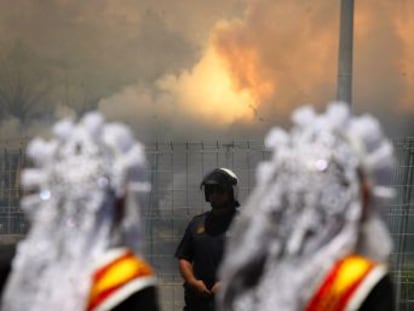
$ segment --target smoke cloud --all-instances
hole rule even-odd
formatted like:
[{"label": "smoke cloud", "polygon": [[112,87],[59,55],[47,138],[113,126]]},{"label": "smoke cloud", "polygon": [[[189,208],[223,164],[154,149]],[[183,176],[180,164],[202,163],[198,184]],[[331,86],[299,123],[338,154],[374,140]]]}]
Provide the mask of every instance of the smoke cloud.
[{"label": "smoke cloud", "polygon": [[[299,0],[270,2],[263,0],[196,1],[186,0],[175,3],[165,0],[86,1],[46,0],[41,2],[0,0],[0,46],[4,52],[18,40],[45,66],[54,84],[44,101],[51,110],[46,117],[23,125],[50,123],[56,116],[71,115],[95,108],[100,109],[108,118],[128,122],[142,140],[262,139],[264,133],[275,124],[285,124],[292,109],[308,102],[320,108],[335,98],[337,66],[339,18],[339,2],[324,0],[305,2]],[[408,135],[412,130],[409,119],[414,115],[414,45],[411,39],[414,35],[414,4],[407,1],[367,0],[355,3],[355,18],[353,107],[356,113],[368,111],[380,117],[389,133],[395,136]],[[4,116],[2,123],[10,129],[10,117]]]}]

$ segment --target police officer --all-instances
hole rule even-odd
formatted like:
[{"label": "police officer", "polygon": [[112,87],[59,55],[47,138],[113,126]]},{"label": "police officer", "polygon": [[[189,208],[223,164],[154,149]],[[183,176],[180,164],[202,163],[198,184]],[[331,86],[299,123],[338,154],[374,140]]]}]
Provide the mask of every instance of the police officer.
[{"label": "police officer", "polygon": [[185,303],[184,311],[210,311],[214,310],[214,298],[220,286],[220,282],[217,278],[217,271],[223,255],[225,235],[236,213],[236,209],[239,205],[237,197],[238,195],[238,180],[236,175],[231,170],[224,168],[216,168],[205,176],[200,185],[200,189],[204,190],[205,200],[211,204],[211,210],[196,216],[191,220],[186,229],[183,237],[178,247],[175,255],[179,262],[179,269],[181,274],[184,279]]}]

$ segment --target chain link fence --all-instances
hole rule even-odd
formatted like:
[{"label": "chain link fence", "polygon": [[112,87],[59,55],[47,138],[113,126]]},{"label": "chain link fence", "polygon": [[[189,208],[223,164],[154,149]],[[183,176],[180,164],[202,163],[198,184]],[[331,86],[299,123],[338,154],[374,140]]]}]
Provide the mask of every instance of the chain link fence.
[{"label": "chain link fence", "polygon": [[[238,142],[225,143],[221,142],[179,143],[147,143],[147,152],[152,188],[149,201],[143,212],[145,235],[145,255],[157,271],[160,287],[160,299],[163,310],[170,311],[182,310],[183,302],[182,280],[178,272],[176,259],[174,257],[175,250],[189,220],[195,215],[209,209],[199,188],[200,182],[205,173],[217,167],[228,167],[238,175],[240,183],[240,202],[243,203],[255,184],[255,169],[258,163],[269,156],[261,142]],[[413,206],[414,202],[412,190],[414,183],[414,137],[395,140],[398,162],[394,177],[394,183],[398,194],[395,202],[388,211],[387,218],[395,244],[395,248],[391,258],[393,274],[396,286],[397,310],[403,311],[414,310],[414,233]],[[22,147],[9,148],[8,146],[3,148],[0,159],[0,237],[4,238],[12,234],[24,234],[28,227],[17,204],[21,195],[19,184],[20,169],[26,165]]]},{"label": "chain link fence", "polygon": [[414,138],[397,139],[394,143],[397,153],[397,165],[394,176],[394,183],[397,193],[397,197],[394,204],[390,208],[387,217],[388,222],[394,241],[394,251],[392,255],[392,265],[396,288],[397,310],[404,311],[409,311],[414,310],[414,212],[414,199],[413,195],[414,177]]}]

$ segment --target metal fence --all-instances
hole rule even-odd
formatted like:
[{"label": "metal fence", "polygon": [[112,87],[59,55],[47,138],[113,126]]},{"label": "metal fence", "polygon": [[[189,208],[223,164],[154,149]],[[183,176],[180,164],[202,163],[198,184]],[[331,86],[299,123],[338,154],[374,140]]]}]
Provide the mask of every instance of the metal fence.
[{"label": "metal fence", "polygon": [[[156,269],[160,283],[160,301],[164,311],[182,310],[183,300],[182,280],[178,272],[174,252],[188,222],[192,216],[209,209],[199,188],[200,181],[206,172],[216,167],[228,167],[235,171],[240,181],[240,200],[242,204],[255,183],[255,169],[259,161],[269,157],[261,142],[237,142],[225,143],[221,142],[179,143],[147,143],[147,155],[149,162],[152,187],[148,204],[143,213],[145,228],[145,253],[147,258]],[[394,175],[394,182],[398,195],[396,200],[389,210],[387,218],[395,243],[395,248],[391,259],[394,279],[396,284],[397,310],[414,310],[414,238],[413,207],[414,201],[412,191],[414,183],[414,138],[394,140],[399,162]],[[26,225],[22,214],[18,207],[18,201],[20,196],[19,181],[19,173],[25,162],[21,148],[4,148],[0,158],[0,234],[8,234],[25,233]]]},{"label": "metal fence", "polygon": [[414,138],[404,138],[406,139],[396,140],[394,144],[397,152],[398,160],[398,164],[394,176],[394,182],[397,193],[397,198],[395,202],[389,210],[387,219],[394,241],[394,251],[392,255],[392,260],[393,274],[396,286],[397,310],[404,311],[414,310],[414,214],[414,199],[413,195],[414,177]]},{"label": "metal fence", "polygon": [[262,144],[250,142],[238,142],[224,143],[217,142],[213,143],[193,143],[149,144],[147,152],[151,166],[151,180],[153,188],[150,206],[145,216],[146,221],[148,256],[158,273],[161,283],[161,300],[163,304],[164,310],[182,310],[182,280],[177,271],[177,262],[173,257],[175,250],[189,220],[195,215],[210,208],[204,201],[204,196],[201,192],[199,186],[203,176],[206,172],[217,167],[227,167],[233,169],[238,175],[240,182],[240,199],[242,203],[254,184],[254,170],[258,162],[266,157],[267,153],[263,149]]}]

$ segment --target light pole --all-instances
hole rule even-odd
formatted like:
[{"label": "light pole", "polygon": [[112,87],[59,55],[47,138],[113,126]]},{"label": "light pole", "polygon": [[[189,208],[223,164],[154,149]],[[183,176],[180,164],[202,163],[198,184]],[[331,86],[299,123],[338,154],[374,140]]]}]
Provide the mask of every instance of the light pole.
[{"label": "light pole", "polygon": [[339,50],[338,69],[337,92],[337,100],[345,102],[352,106],[352,71],[353,49],[353,22],[354,0],[341,0],[340,17],[340,27]]}]

